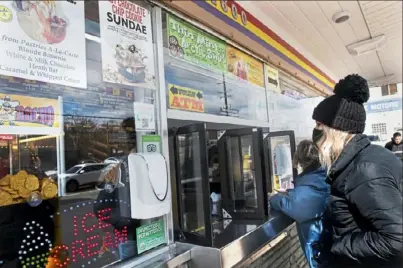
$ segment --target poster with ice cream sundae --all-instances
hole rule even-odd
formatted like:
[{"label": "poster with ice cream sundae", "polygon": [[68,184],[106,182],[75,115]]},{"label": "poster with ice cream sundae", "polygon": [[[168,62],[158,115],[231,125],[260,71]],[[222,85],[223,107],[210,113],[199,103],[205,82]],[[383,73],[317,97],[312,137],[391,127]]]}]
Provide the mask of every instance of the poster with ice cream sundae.
[{"label": "poster with ice cream sundae", "polygon": [[128,1],[99,1],[99,16],[101,32],[102,61],[103,77],[104,82],[121,84],[150,89],[156,89],[153,49],[151,21],[151,14],[150,10],[141,6]]},{"label": "poster with ice cream sundae", "polygon": [[0,48],[0,75],[4,75],[74,87],[83,88],[87,87],[86,73],[84,1],[63,1],[49,0],[45,1],[19,0],[12,1],[0,1]]}]

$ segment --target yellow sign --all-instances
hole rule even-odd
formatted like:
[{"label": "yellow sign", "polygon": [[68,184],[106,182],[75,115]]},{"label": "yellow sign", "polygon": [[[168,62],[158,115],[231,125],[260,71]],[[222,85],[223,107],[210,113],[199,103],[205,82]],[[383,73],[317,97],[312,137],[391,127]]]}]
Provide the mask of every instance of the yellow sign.
[{"label": "yellow sign", "polygon": [[263,63],[252,57],[232,47],[227,46],[227,71],[240,78],[256,85],[260,87],[264,87]]},{"label": "yellow sign", "polygon": [[265,65],[266,69],[266,82],[267,88],[268,90],[272,90],[276,92],[281,93],[280,85],[279,80],[279,73],[277,69],[270,67],[272,66]]},{"label": "yellow sign", "polygon": [[203,92],[199,90],[192,89],[171,84],[168,85],[169,99],[169,108],[174,109],[189,111],[196,112],[204,112],[204,105]]},{"label": "yellow sign", "polygon": [[26,96],[16,95],[0,94],[0,126],[5,125],[14,126],[37,127],[60,127],[59,116],[59,104],[58,100],[52,99],[28,97]]}]

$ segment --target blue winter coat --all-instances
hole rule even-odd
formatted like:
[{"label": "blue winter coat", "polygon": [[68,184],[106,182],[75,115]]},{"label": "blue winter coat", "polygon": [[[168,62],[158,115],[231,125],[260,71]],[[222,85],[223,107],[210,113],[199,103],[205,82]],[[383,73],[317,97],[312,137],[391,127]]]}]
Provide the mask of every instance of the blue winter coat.
[{"label": "blue winter coat", "polygon": [[325,234],[322,219],[330,193],[330,186],[326,182],[326,171],[322,168],[313,168],[300,174],[295,181],[295,187],[286,194],[275,194],[270,200],[271,207],[282,212],[296,221],[296,225],[302,249],[311,268],[320,267],[314,258],[318,253],[318,244],[322,241]]}]

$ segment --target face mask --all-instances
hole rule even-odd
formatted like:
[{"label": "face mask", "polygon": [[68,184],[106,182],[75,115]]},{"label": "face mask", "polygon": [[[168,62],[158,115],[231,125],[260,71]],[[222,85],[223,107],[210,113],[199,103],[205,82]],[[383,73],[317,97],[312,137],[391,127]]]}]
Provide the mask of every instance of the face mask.
[{"label": "face mask", "polygon": [[312,136],[312,140],[316,145],[322,137],[324,132],[322,129],[320,129],[314,128],[313,131]]}]

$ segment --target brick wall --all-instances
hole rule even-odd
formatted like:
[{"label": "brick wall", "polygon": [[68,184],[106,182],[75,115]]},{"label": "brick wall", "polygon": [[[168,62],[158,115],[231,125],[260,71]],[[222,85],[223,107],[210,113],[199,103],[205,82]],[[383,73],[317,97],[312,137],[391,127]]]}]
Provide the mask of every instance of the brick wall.
[{"label": "brick wall", "polygon": [[310,268],[306,260],[300,245],[295,224],[295,223],[285,230],[288,234],[284,239],[268,251],[258,258],[251,263],[248,261],[238,267],[257,268]]}]

